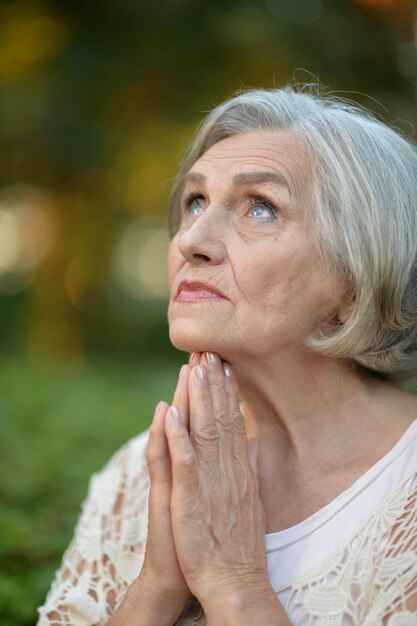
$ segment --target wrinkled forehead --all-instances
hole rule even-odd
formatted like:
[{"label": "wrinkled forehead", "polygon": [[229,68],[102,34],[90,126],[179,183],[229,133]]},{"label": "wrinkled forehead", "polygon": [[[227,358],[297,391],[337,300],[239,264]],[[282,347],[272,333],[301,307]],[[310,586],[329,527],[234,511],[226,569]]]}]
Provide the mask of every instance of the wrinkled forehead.
[{"label": "wrinkled forehead", "polygon": [[221,140],[210,147],[193,165],[188,173],[188,177],[193,178],[193,174],[202,174],[207,177],[213,177],[221,179],[228,179],[232,176],[236,183],[245,182],[244,174],[248,172],[256,172],[271,173],[270,182],[278,179],[287,186],[291,201],[295,202],[305,198],[311,188],[311,167],[306,148],[294,133],[282,130],[270,130],[236,134]]}]

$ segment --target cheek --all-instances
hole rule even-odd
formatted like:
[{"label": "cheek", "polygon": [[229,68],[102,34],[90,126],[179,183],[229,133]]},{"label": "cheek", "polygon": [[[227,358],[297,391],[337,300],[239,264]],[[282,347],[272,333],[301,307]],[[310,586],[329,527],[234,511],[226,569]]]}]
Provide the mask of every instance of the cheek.
[{"label": "cheek", "polygon": [[242,294],[249,304],[256,308],[264,308],[275,305],[282,296],[284,291],[285,276],[278,268],[272,269],[259,263],[257,265],[244,267],[239,273],[240,278],[239,283],[239,287]]},{"label": "cheek", "polygon": [[284,249],[277,241],[272,246],[266,246],[255,253],[245,257],[244,262],[240,256],[240,262],[234,265],[236,281],[243,298],[253,307],[263,309],[277,306],[287,301],[289,293],[293,290],[295,281],[301,270],[299,261],[294,257],[294,253]]},{"label": "cheek", "polygon": [[235,265],[236,271],[235,276],[242,298],[252,311],[256,309],[256,313],[268,315],[272,311],[274,315],[284,314],[289,323],[293,319],[306,316],[313,318],[319,317],[333,307],[334,303],[335,291],[333,283],[329,278],[326,272],[317,261],[313,252],[306,246],[300,246],[294,237],[284,241],[277,241],[272,245],[245,259],[245,263]]}]

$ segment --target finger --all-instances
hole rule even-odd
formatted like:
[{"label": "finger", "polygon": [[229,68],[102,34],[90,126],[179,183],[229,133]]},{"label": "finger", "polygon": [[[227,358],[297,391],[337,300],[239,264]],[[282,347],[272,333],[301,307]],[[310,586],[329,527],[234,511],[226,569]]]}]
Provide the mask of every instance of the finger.
[{"label": "finger", "polygon": [[189,361],[189,365],[192,366],[199,364],[200,362],[201,356],[202,354],[203,353],[194,351],[190,353]]},{"label": "finger", "polygon": [[188,383],[188,379],[190,368],[189,364],[184,364],[181,368],[176,388],[174,393],[172,405],[173,404],[178,407],[184,424],[189,432],[189,404]]},{"label": "finger", "polygon": [[225,378],[221,361],[218,355],[214,353],[206,352],[204,355],[204,359],[207,366],[209,386],[215,423],[220,437],[224,439],[223,444],[229,447],[230,453],[232,453],[233,441],[233,433],[234,427],[233,423],[234,417],[233,412],[230,411],[229,402],[225,388]]},{"label": "finger", "polygon": [[213,466],[213,462],[217,462],[218,454],[218,434],[214,417],[207,372],[207,368],[203,365],[199,365],[192,368],[189,378],[190,420],[190,437],[198,458],[200,466],[209,465]]},{"label": "finger", "polygon": [[146,452],[146,460],[151,481],[161,483],[170,482],[171,478],[171,462],[167,440],[165,432],[165,417],[166,413],[169,408],[169,404],[161,400],[158,404],[155,410],[152,423],[150,429],[148,442]]},{"label": "finger", "polygon": [[245,421],[240,409],[237,393],[238,393],[238,387],[236,377],[230,364],[226,362],[223,362],[222,366],[225,379],[225,390],[229,414],[233,424],[233,445],[234,453],[240,458],[248,460],[248,445],[246,427]]},{"label": "finger", "polygon": [[258,440],[252,440],[248,443],[245,421],[240,409],[236,395],[228,390],[229,402],[229,409],[230,413],[233,417],[233,427],[232,446],[225,437],[220,437],[219,448],[219,453],[224,465],[225,474],[234,480],[235,487],[233,492],[239,499],[247,497],[248,493],[258,493],[259,489],[258,468]]},{"label": "finger", "polygon": [[172,405],[168,411],[165,423],[165,428],[171,460],[171,464],[173,488],[173,499],[185,497],[189,498],[198,492],[198,465],[195,451],[191,442],[189,434],[182,420],[178,407]]}]

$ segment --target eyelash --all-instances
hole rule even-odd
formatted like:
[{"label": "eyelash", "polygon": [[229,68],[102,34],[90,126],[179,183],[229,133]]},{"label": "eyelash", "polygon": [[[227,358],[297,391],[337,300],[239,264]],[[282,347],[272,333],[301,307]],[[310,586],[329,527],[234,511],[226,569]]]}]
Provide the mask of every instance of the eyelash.
[{"label": "eyelash", "polygon": [[279,212],[277,208],[267,200],[263,197],[254,196],[250,196],[250,208],[254,208],[255,206],[260,205],[270,210],[275,220],[279,217]]},{"label": "eyelash", "polygon": [[182,203],[184,208],[183,211],[184,214],[187,214],[188,210],[190,209],[192,205],[195,201],[203,199],[203,195],[194,193],[190,192],[192,193],[186,193],[184,196],[183,201]]},{"label": "eyelash", "polygon": [[[274,219],[277,219],[279,215],[277,208],[264,198],[260,196],[249,196],[250,200],[250,208],[261,205],[266,208],[270,210],[272,214]],[[183,200],[184,212],[188,212],[187,211],[195,201],[204,199],[203,195],[196,193],[191,192],[185,194]]]}]

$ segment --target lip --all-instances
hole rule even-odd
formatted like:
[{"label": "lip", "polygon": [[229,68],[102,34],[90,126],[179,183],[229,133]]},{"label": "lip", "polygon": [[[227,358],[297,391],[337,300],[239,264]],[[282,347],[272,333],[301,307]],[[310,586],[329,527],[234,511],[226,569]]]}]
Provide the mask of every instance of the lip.
[{"label": "lip", "polygon": [[[228,299],[226,295],[218,289],[214,287],[208,283],[204,281],[191,281],[183,280],[180,284],[177,291],[176,298],[177,300],[180,295],[182,291],[193,292],[203,292],[207,293],[212,294],[218,298]],[[203,299],[211,299],[209,298],[200,298]]]}]

